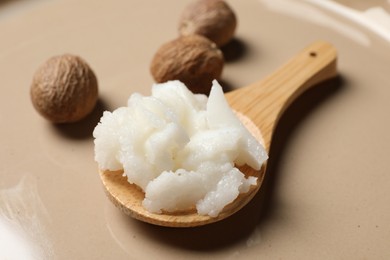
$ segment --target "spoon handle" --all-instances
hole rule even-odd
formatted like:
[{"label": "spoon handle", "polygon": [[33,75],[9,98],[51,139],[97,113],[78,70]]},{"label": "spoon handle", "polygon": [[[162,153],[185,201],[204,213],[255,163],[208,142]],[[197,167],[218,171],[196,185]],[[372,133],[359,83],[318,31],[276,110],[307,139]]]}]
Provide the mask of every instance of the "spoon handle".
[{"label": "spoon handle", "polygon": [[245,87],[230,92],[225,95],[229,103],[233,109],[247,116],[260,130],[263,136],[266,150],[269,151],[271,141],[273,132],[279,118],[286,108],[302,93],[309,88],[321,82],[336,76],[337,72],[336,64],[337,56],[336,50],[331,44],[322,41],[318,41],[305,48],[274,73],[262,80]]}]

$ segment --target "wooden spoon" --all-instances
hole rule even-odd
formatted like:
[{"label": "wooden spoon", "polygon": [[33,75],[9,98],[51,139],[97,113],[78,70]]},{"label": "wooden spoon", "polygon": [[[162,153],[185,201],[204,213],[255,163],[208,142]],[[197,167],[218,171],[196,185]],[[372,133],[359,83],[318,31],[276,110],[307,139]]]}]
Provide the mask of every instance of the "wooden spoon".
[{"label": "wooden spoon", "polygon": [[[273,133],[279,118],[292,101],[308,88],[318,83],[336,76],[336,59],[337,55],[334,47],[328,43],[319,41],[312,44],[304,49],[273,74],[261,81],[233,91],[225,95],[230,105],[238,114],[241,120],[257,139],[264,143],[266,149],[269,153]],[[107,194],[111,201],[125,213],[139,220],[157,225],[173,227],[190,227],[203,225],[221,220],[237,212],[252,199],[259,189],[263,180],[266,168],[266,163],[259,172],[247,167],[240,168],[245,174],[258,177],[257,185],[252,187],[249,192],[242,194],[234,201],[225,207],[217,217],[198,215],[195,210],[181,212],[156,214],[147,211],[141,206],[145,194],[135,185],[129,184],[121,171],[100,171],[100,175]]]}]

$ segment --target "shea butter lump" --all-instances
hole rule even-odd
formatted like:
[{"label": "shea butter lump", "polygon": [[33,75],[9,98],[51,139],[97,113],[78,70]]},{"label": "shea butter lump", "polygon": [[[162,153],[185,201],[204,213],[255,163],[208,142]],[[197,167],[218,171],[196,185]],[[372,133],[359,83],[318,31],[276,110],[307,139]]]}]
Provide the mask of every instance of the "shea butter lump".
[{"label": "shea butter lump", "polygon": [[150,212],[155,213],[184,211],[196,208],[198,214],[204,215],[217,216],[225,206],[234,201],[240,193],[244,193],[249,190],[251,185],[256,185],[257,177],[246,177],[236,166],[246,164],[258,171],[263,163],[268,157],[263,147],[249,132],[242,124],[231,109],[226,101],[221,87],[218,82],[214,80],[209,97],[202,94],[193,94],[181,81],[172,81],[153,85],[151,96],[146,96],[136,93],[131,95],[126,107],[121,107],[111,112],[106,111],[93,132],[95,147],[95,157],[100,169],[114,171],[122,169],[129,183],[138,185],[145,193],[143,207]]}]

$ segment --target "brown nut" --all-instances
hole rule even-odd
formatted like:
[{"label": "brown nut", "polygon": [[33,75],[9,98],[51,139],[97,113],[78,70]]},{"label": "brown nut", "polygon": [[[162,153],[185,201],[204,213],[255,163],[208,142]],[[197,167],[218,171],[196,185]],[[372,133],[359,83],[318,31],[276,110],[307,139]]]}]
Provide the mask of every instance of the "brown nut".
[{"label": "brown nut", "polygon": [[98,97],[98,85],[96,76],[89,66],[84,60],[77,56],[67,54],[59,56],[56,56],[49,59],[38,69],[34,75],[30,91],[31,99],[34,107],[43,117],[52,122],[57,123],[66,123],[75,122],[81,120],[93,110],[96,104]]},{"label": "brown nut", "polygon": [[162,83],[171,80],[179,80],[186,84],[186,85],[192,92],[197,93],[209,94],[212,84],[212,80],[220,78],[224,64],[223,54],[213,42],[202,36],[198,35],[189,35],[180,37],[165,44],[160,47],[154,57],[151,64],[151,72],[156,82]]},{"label": "brown nut", "polygon": [[199,34],[204,36],[215,42],[218,46],[222,46],[229,42],[233,38],[237,23],[236,15],[227,3],[221,0],[197,0],[188,5],[183,11],[182,15],[179,21],[179,34],[182,35]]}]

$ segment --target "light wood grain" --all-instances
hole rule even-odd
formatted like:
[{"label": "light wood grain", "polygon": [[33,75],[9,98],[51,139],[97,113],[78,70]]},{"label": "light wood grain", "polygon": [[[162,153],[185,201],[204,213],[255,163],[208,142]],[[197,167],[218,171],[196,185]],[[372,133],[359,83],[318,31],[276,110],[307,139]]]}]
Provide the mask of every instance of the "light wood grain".
[{"label": "light wood grain", "polygon": [[[225,95],[232,108],[238,113],[241,120],[256,138],[264,143],[266,150],[270,151],[272,136],[276,125],[284,110],[302,93],[310,87],[325,80],[335,77],[337,73],[336,63],[337,59],[337,53],[334,47],[326,42],[319,41],[312,44],[301,51],[277,71],[263,80],[231,92]],[[266,169],[265,163],[259,172],[245,166],[240,169],[248,176],[254,176],[258,177],[257,185],[252,187],[247,193],[241,195],[233,202],[225,207],[217,217],[212,217],[199,215],[194,211],[179,212],[173,213],[154,214],[147,211],[142,207],[142,201],[145,194],[137,187],[128,183],[126,177],[122,177],[122,171],[100,171],[100,175],[108,196],[115,205],[125,213],[139,220],[157,225],[173,227],[191,227],[203,225],[215,222],[225,218],[235,213],[247,204],[255,195],[261,186]]]},{"label": "light wood grain", "polygon": [[274,73],[266,78],[260,81],[226,94],[226,98],[233,109],[247,116],[260,129],[265,141],[265,148],[269,151],[273,132],[279,118],[285,109],[301,94],[310,87],[327,79],[334,78],[337,74],[337,53],[335,48],[330,44],[326,42],[318,41],[305,48]]}]

